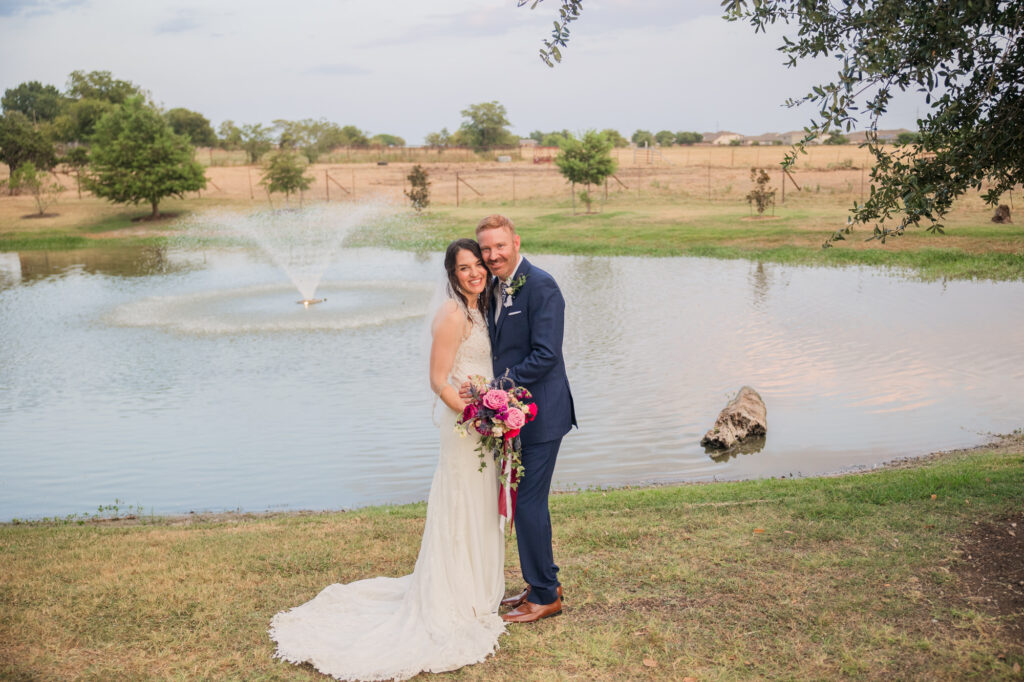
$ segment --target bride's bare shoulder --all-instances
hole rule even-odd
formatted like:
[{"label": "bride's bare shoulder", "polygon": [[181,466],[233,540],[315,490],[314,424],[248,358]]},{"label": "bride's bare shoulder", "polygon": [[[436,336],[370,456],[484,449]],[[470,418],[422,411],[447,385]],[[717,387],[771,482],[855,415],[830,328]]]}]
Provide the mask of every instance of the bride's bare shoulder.
[{"label": "bride's bare shoulder", "polygon": [[454,300],[448,299],[440,306],[435,315],[432,325],[432,330],[435,335],[439,332],[446,331],[461,331],[466,322],[466,317],[464,309]]}]

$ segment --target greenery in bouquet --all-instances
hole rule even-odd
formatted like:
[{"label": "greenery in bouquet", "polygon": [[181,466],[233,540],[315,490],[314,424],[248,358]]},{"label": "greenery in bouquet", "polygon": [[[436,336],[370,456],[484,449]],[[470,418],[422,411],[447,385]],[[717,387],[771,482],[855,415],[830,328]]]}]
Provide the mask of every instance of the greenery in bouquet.
[{"label": "greenery in bouquet", "polygon": [[477,450],[481,459],[480,471],[486,467],[487,457],[493,458],[502,473],[510,473],[510,489],[516,489],[519,481],[526,474],[521,461],[522,449],[519,435],[522,428],[536,417],[537,409],[536,404],[528,401],[533,397],[528,390],[515,384],[507,376],[497,377],[489,381],[481,376],[475,375],[470,378],[471,397],[456,425],[456,430],[463,435],[478,435],[480,440]]}]

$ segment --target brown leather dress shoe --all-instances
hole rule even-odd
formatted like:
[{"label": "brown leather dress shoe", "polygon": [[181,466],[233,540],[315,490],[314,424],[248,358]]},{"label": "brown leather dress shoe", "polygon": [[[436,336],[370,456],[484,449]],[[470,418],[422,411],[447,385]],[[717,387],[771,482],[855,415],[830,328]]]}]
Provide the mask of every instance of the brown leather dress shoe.
[{"label": "brown leather dress shoe", "polygon": [[[527,585],[523,591],[515,595],[501,600],[500,605],[501,607],[515,608],[526,602],[527,597],[531,590],[531,586]],[[560,584],[557,588],[557,593],[559,600],[563,599],[563,592],[562,587]]]},{"label": "brown leather dress shoe", "polygon": [[532,623],[544,618],[556,616],[562,613],[562,603],[560,597],[550,604],[540,605],[527,601],[512,611],[503,615],[502,618],[505,622],[520,623]]}]

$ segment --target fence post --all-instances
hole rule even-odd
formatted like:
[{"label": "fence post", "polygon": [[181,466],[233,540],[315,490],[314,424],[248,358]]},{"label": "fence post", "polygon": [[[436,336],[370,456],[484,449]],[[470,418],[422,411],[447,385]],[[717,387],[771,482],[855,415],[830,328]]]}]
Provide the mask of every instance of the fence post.
[{"label": "fence post", "polygon": [[515,174],[513,170],[512,177],[512,205],[515,206],[516,196],[516,191]]},{"label": "fence post", "polygon": [[250,192],[250,199],[254,201],[254,194],[251,176],[251,165],[247,169],[247,173],[248,181]]},{"label": "fence post", "polygon": [[709,150],[709,154],[707,168],[707,179],[708,197],[708,201],[711,202],[711,155]]},{"label": "fence post", "polygon": [[330,202],[329,187],[328,170],[325,168],[325,184],[326,202]]},{"label": "fence post", "polygon": [[455,187],[456,207],[459,208],[459,173],[457,170],[455,173]]}]

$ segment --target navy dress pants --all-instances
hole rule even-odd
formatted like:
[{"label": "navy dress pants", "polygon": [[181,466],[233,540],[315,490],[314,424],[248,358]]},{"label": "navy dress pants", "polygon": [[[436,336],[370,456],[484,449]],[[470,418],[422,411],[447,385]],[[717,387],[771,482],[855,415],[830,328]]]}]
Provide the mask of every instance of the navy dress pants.
[{"label": "navy dress pants", "polygon": [[527,600],[536,604],[548,604],[556,601],[559,582],[557,577],[558,567],[553,560],[551,523],[548,504],[550,487],[561,438],[557,440],[523,446],[523,461],[525,476],[518,487],[515,522],[522,577],[532,587]]}]

